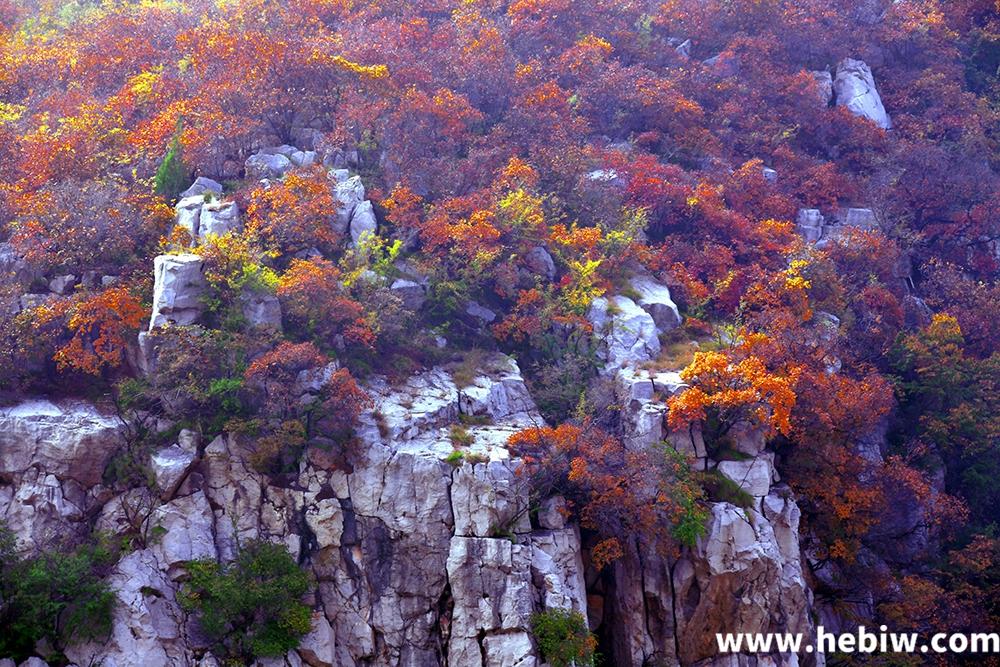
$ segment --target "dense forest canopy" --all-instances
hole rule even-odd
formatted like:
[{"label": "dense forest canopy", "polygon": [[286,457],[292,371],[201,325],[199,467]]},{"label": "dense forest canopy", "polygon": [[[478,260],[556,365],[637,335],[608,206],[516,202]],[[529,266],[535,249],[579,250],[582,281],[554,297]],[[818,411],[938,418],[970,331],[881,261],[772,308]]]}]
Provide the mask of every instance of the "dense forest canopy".
[{"label": "dense forest canopy", "polygon": [[[637,540],[695,540],[705,488],[676,472],[672,488],[652,495],[643,477],[664,464],[621,452],[614,428],[615,406],[602,401],[588,313],[596,298],[635,294],[628,277],[647,272],[667,284],[685,320],[664,344],[663,363],[681,368],[689,389],[670,400],[670,429],[702,425],[708,447],[725,451],[735,429],[753,429],[767,440],[803,509],[803,538],[816,562],[836,562],[843,579],[820,582],[816,593],[846,600],[870,591],[877,620],[912,629],[995,630],[1000,614],[1000,544],[994,508],[1000,503],[1000,284],[1000,5],[991,0],[590,0],[416,0],[0,0],[0,266],[12,276],[0,285],[0,386],[10,395],[102,392],[152,411],[182,405],[185,418],[211,434],[240,425],[261,436],[255,466],[278,475],[317,437],[344,444],[367,398],[358,385],[372,375],[399,377],[440,360],[439,336],[460,349],[498,348],[517,357],[549,424],[511,440],[553,486],[574,499],[584,527],[596,533],[596,563],[611,562]],[[149,321],[153,257],[183,250],[204,257],[208,294],[202,326],[164,329],[156,381],[141,378],[135,336]],[[198,176],[217,180],[245,217],[240,231],[195,238],[174,224],[178,196]],[[339,220],[330,167],[359,175],[378,230],[355,242]],[[886,115],[883,123],[845,103],[838,72],[852,60],[869,69]],[[317,162],[263,182],[246,165],[262,148],[285,144],[318,152]],[[883,507],[919,506],[928,543],[906,556],[880,516]],[[320,404],[304,415],[289,390],[299,373],[333,359],[339,362]],[[283,332],[253,330],[241,315],[246,290],[275,296],[282,307]],[[400,266],[426,281],[426,300],[415,307],[369,276],[399,277]],[[849,210],[867,211],[867,225],[840,224],[818,242],[803,232],[812,216],[841,221]],[[869,458],[858,444],[873,433],[887,434],[885,458]],[[469,304],[489,313],[485,326]]]}]

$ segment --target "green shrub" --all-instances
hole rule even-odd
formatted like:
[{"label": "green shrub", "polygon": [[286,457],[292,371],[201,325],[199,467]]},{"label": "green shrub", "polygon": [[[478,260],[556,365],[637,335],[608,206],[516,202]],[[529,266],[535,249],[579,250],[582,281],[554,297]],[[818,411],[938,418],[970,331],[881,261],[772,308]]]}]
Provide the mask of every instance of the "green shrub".
[{"label": "green shrub", "polygon": [[580,612],[561,609],[550,609],[532,616],[531,622],[533,633],[545,660],[553,667],[586,667],[595,665],[597,640],[589,630],[586,619]]},{"label": "green shrub", "polygon": [[181,607],[196,614],[202,629],[213,645],[212,650],[218,656],[229,660],[250,662],[255,658],[281,656],[297,646],[300,639],[311,630],[311,610],[302,600],[311,587],[309,575],[298,565],[284,546],[262,541],[254,541],[240,549],[234,562],[223,565],[213,560],[196,561],[187,566],[190,578],[179,594]]},{"label": "green shrub", "polygon": [[48,551],[26,559],[17,556],[12,535],[5,526],[0,525],[0,629],[0,656],[11,657],[19,662],[36,654],[37,646],[49,646],[52,652],[43,656],[48,662],[65,663],[63,651],[75,642],[105,638],[111,630],[114,594],[101,577],[113,561],[112,553],[102,545],[88,544],[64,551]]},{"label": "green shrub", "polygon": [[462,451],[456,449],[449,454],[444,461],[455,467],[459,467],[465,461],[464,456]]},{"label": "green shrub", "polygon": [[185,163],[179,138],[175,136],[170,145],[154,177],[154,184],[155,192],[169,199],[175,199],[188,185],[190,174],[190,169]]},{"label": "green shrub", "polygon": [[454,424],[449,430],[449,440],[454,447],[474,445],[475,438],[464,425]]}]

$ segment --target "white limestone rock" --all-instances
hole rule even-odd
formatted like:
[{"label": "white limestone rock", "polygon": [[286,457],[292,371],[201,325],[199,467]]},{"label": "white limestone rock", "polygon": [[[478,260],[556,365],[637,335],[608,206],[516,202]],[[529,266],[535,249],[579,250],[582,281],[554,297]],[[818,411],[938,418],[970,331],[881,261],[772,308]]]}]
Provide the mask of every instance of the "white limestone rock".
[{"label": "white limestone rock", "polygon": [[544,246],[537,246],[528,251],[524,258],[525,264],[532,273],[542,277],[550,282],[555,279],[556,273],[556,269],[554,261],[551,255]]},{"label": "white limestone rock", "polygon": [[54,402],[43,399],[31,399],[0,410],[0,473],[7,475],[19,475],[34,466],[61,479],[73,479],[88,487],[99,484],[109,459],[122,444],[122,424],[113,414],[103,412],[90,403],[72,400]]},{"label": "white limestone rock", "polygon": [[153,304],[149,330],[170,324],[181,325],[191,325],[196,323],[204,309],[204,305],[201,300],[206,284],[203,272],[203,261],[200,256],[192,254],[158,255],[154,260],[154,285]]},{"label": "white limestone rock", "polygon": [[223,188],[221,184],[210,178],[199,176],[186,190],[180,193],[179,199],[184,199],[190,197],[204,197],[205,193],[210,193],[216,196],[221,196],[223,193]]},{"label": "white limestone rock", "polygon": [[365,188],[359,176],[353,176],[340,180],[346,170],[338,170],[335,176],[337,180],[334,186],[334,196],[338,204],[335,230],[340,234],[347,233],[355,210],[365,199]]},{"label": "white limestone rock", "polygon": [[371,202],[368,200],[363,200],[356,205],[351,215],[350,228],[351,237],[354,245],[359,246],[367,238],[374,236],[377,231],[377,222]]},{"label": "white limestone rock", "polygon": [[492,461],[485,463],[463,465],[454,471],[451,489],[451,499],[455,525],[454,535],[473,537],[492,537],[502,533],[530,533],[528,488],[523,477],[518,477],[516,471],[519,466],[508,461]]},{"label": "white limestone rock", "polygon": [[267,153],[261,152],[248,158],[245,163],[245,168],[248,179],[274,179],[281,178],[292,167],[292,163],[288,156],[277,153]]},{"label": "white limestone rock", "polygon": [[200,212],[197,236],[199,240],[203,241],[212,236],[218,237],[230,232],[238,230],[240,226],[240,214],[238,206],[235,201],[213,201],[203,205]]},{"label": "white limestone rock", "polygon": [[763,453],[755,457],[742,460],[727,460],[719,462],[718,467],[719,472],[738,484],[740,488],[755,498],[762,498],[768,494],[773,476],[773,454]]},{"label": "white limestone rock", "polygon": [[595,334],[604,342],[599,353],[609,371],[626,365],[635,365],[654,358],[660,353],[660,344],[656,324],[651,315],[626,296],[615,296],[610,299],[602,297],[593,300],[588,317],[594,328]]},{"label": "white limestone rock", "polygon": [[205,202],[204,198],[201,194],[181,198],[175,206],[175,225],[186,230],[190,237],[192,242],[198,241],[199,235],[199,229],[201,212]]},{"label": "white limestone rock", "polygon": [[187,450],[178,445],[174,444],[150,455],[150,468],[163,498],[171,498],[195,461],[196,456],[195,452]]},{"label": "white limestone rock", "polygon": [[399,297],[403,303],[408,309],[416,311],[420,309],[426,300],[426,294],[424,286],[414,281],[403,278],[396,278],[390,286],[392,293]]},{"label": "white limestone rock", "polygon": [[639,294],[638,305],[651,315],[660,332],[667,332],[681,325],[681,319],[678,308],[672,299],[668,288],[650,277],[641,275],[630,278],[629,285]]},{"label": "white limestone rock", "polygon": [[837,65],[834,87],[837,105],[845,107],[852,113],[870,120],[885,130],[891,129],[892,123],[879,94],[870,68],[864,61],[846,58]]},{"label": "white limestone rock", "polygon": [[245,292],[240,296],[243,316],[250,327],[266,329],[282,332],[282,311],[279,299],[272,294],[251,292]]}]

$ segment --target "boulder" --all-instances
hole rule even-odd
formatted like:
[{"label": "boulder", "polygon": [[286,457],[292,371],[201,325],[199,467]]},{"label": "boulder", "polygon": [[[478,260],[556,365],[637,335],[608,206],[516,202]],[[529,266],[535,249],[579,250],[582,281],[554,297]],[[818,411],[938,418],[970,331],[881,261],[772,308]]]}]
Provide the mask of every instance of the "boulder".
[{"label": "boulder", "polygon": [[377,230],[377,222],[371,202],[367,199],[357,204],[351,216],[350,229],[352,240],[355,246],[359,246],[365,239],[374,236]]},{"label": "boulder", "polygon": [[762,175],[767,183],[776,183],[778,179],[778,173],[775,169],[768,167],[762,167]]},{"label": "boulder", "polygon": [[24,401],[13,406],[0,409],[0,474],[17,475],[34,466],[61,479],[72,479],[87,487],[98,484],[111,457],[122,444],[122,423],[112,414],[102,412],[92,404],[81,401],[52,401],[40,399]]},{"label": "boulder", "polygon": [[533,274],[540,276],[551,282],[555,278],[556,272],[556,268],[553,260],[549,252],[542,246],[536,246],[529,251],[525,256],[524,260],[527,267]]},{"label": "boulder", "polygon": [[836,105],[845,107],[853,114],[870,120],[880,127],[887,130],[892,128],[891,120],[884,107],[876,86],[870,67],[863,61],[847,58],[837,65],[836,76],[833,84],[836,95]]},{"label": "boulder", "polygon": [[264,153],[263,151],[248,158],[245,163],[245,168],[248,179],[272,179],[281,178],[292,167],[292,163],[288,156],[276,153]]},{"label": "boulder", "polygon": [[170,324],[181,325],[191,325],[197,322],[204,308],[200,298],[204,291],[206,284],[203,272],[203,261],[200,256],[192,254],[181,254],[177,255],[159,255],[154,260],[154,285],[153,304],[149,330]]},{"label": "boulder", "polygon": [[175,225],[186,230],[191,238],[192,242],[198,241],[199,235],[199,230],[201,211],[205,203],[204,197],[200,195],[193,196],[181,199],[175,206]]},{"label": "boulder", "polygon": [[181,200],[191,197],[203,197],[205,193],[211,193],[220,197],[223,193],[223,188],[221,184],[214,180],[206,177],[198,177],[187,189],[180,193],[179,197]]},{"label": "boulder", "polygon": [[297,150],[288,156],[292,165],[299,168],[313,166],[317,161],[317,155],[316,151],[305,151]]},{"label": "boulder", "polygon": [[651,315],[626,296],[614,296],[609,299],[602,297],[593,300],[588,316],[596,334],[604,341],[599,354],[606,363],[606,367],[610,370],[626,365],[635,365],[654,358],[660,353],[660,346],[656,324]]},{"label": "boulder", "polygon": [[202,206],[199,218],[199,224],[197,234],[198,239],[203,241],[211,235],[216,237],[221,236],[229,232],[238,230],[240,226],[240,211],[235,201],[213,201]]},{"label": "boulder", "polygon": [[679,55],[684,58],[689,58],[691,54],[692,43],[690,39],[686,39],[675,47],[675,52]]},{"label": "boulder", "polygon": [[365,199],[365,188],[359,176],[344,177],[346,170],[335,170],[334,174],[336,181],[334,188],[334,196],[338,204],[335,230],[340,234],[347,233],[355,210]]},{"label": "boulder", "polygon": [[474,301],[471,301],[466,304],[465,312],[472,317],[484,324],[490,324],[496,320],[496,313],[490,309]]},{"label": "boulder", "polygon": [[630,279],[629,284],[638,295],[637,301],[639,306],[651,315],[660,333],[677,328],[682,323],[678,308],[672,299],[668,288],[650,277],[639,275]]},{"label": "boulder", "polygon": [[876,230],[880,227],[877,218],[873,210],[869,208],[846,208],[838,211],[836,215],[836,222],[841,225],[868,231]]},{"label": "boulder", "polygon": [[825,222],[825,218],[818,209],[809,209],[803,208],[798,211],[796,219],[797,230],[807,242],[815,243],[821,239]]},{"label": "boulder", "polygon": [[194,462],[196,457],[195,452],[182,448],[178,443],[157,451],[150,456],[150,468],[163,498],[168,499],[172,497]]},{"label": "boulder", "polygon": [[773,473],[773,454],[765,453],[755,457],[742,460],[725,460],[718,463],[718,470],[729,479],[737,483],[743,491],[758,499],[767,495],[770,489]]},{"label": "boulder", "polygon": [[244,292],[241,296],[242,313],[249,327],[268,329],[277,332],[282,331],[282,311],[279,299],[271,293]]},{"label": "boulder", "polygon": [[392,293],[399,297],[403,303],[407,308],[415,311],[420,309],[426,300],[425,288],[420,284],[411,280],[402,278],[398,278],[391,284],[390,289]]}]

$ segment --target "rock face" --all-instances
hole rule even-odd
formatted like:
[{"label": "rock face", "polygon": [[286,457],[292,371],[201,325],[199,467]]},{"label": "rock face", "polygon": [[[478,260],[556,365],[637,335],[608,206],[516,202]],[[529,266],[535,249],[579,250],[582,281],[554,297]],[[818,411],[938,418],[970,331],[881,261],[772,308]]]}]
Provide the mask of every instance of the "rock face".
[{"label": "rock face", "polygon": [[600,354],[605,361],[608,368],[616,368],[626,364],[637,364],[654,358],[659,354],[660,346],[656,324],[652,316],[640,307],[630,298],[623,296],[615,296],[610,298],[596,298],[592,303],[588,318],[593,325],[595,332],[604,342]]},{"label": "rock face", "polygon": [[87,487],[98,484],[111,454],[121,445],[121,422],[110,413],[103,413],[87,403],[77,401],[55,402],[47,400],[29,400],[8,408],[0,408],[0,473],[7,475],[19,475],[34,467],[63,479],[72,479]]},{"label": "rock face", "polygon": [[353,211],[351,216],[350,229],[351,236],[353,241],[356,246],[361,244],[365,238],[373,236],[377,230],[377,223],[371,202],[366,199],[357,204]]},{"label": "rock face", "polygon": [[[189,666],[214,664],[196,624],[175,601],[189,561],[202,558],[232,559],[238,543],[257,538],[282,543],[311,571],[317,586],[312,632],[278,665],[540,667],[543,663],[531,631],[531,615],[545,609],[574,609],[589,618],[610,664],[729,665],[714,653],[714,631],[810,632],[811,601],[799,556],[797,507],[788,489],[774,485],[773,458],[750,433],[736,432],[747,460],[718,462],[719,471],[743,486],[754,500],[748,510],[713,502],[707,531],[696,547],[668,559],[656,549],[625,557],[599,573],[589,564],[586,539],[567,517],[565,500],[555,497],[533,507],[530,481],[506,445],[510,434],[542,422],[516,361],[499,353],[485,355],[473,375],[456,382],[451,366],[431,368],[395,384],[376,377],[365,385],[373,405],[361,415],[349,466],[327,449],[310,448],[295,471],[276,479],[263,476],[246,464],[254,443],[248,437],[224,433],[203,447],[194,433],[182,430],[175,443],[152,452],[148,463],[157,483],[152,494],[138,488],[116,497],[99,485],[106,463],[119,444],[118,423],[89,406],[35,401],[0,411],[0,509],[27,549],[55,532],[82,529],[95,516],[97,528],[116,533],[136,524],[136,506],[147,510],[138,519],[142,531],[158,536],[120,560],[108,580],[119,598],[109,641],[72,647],[68,657],[78,664]],[[629,447],[643,448],[665,439],[695,458],[698,468],[712,467],[699,433],[664,434],[665,398],[685,388],[677,372],[638,370],[634,360],[654,354],[657,326],[651,313],[621,296],[604,303],[605,337],[616,364],[615,381]],[[307,394],[338,367],[334,365],[301,375],[294,390]],[[772,665],[795,665],[795,657],[775,657]]]},{"label": "rock face", "polygon": [[863,61],[847,58],[837,65],[836,76],[833,84],[837,105],[845,107],[852,113],[870,120],[880,127],[887,130],[892,128],[891,120],[885,109],[875,83],[870,67]]},{"label": "rock face", "polygon": [[210,236],[221,236],[228,232],[237,230],[240,225],[240,215],[238,207],[235,202],[214,201],[203,205],[199,218],[199,223],[197,234],[198,240],[204,240]]},{"label": "rock face", "polygon": [[188,325],[196,323],[204,308],[200,299],[206,285],[203,273],[203,262],[201,256],[190,254],[156,256],[154,263],[154,285],[153,304],[149,330],[169,324]]},{"label": "rock face", "polygon": [[[798,544],[799,511],[794,502],[772,494],[764,500],[762,509],[742,510],[724,502],[713,505],[708,531],[692,554],[676,562],[672,572],[679,655],[682,664],[691,664],[716,656],[715,634],[730,632],[812,632],[812,624],[808,614],[811,602],[811,594],[803,579]],[[778,665],[798,665],[797,656],[776,656]]]},{"label": "rock face", "polygon": [[190,197],[202,196],[208,192],[220,197],[223,193],[223,188],[221,184],[214,180],[206,177],[198,177],[189,187],[179,195],[180,200]]},{"label": "rock face", "polygon": [[676,304],[673,302],[668,288],[647,276],[637,276],[630,279],[629,283],[639,296],[637,301],[638,305],[651,315],[657,327],[661,333],[674,329],[681,324],[681,318]]},{"label": "rock face", "polygon": [[349,176],[347,170],[331,170],[331,176],[335,179],[334,196],[338,204],[336,226],[336,231],[341,234],[345,234],[348,230],[355,210],[365,199],[365,188],[359,176]]}]

